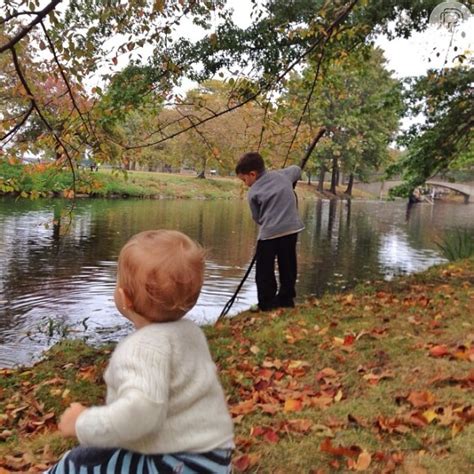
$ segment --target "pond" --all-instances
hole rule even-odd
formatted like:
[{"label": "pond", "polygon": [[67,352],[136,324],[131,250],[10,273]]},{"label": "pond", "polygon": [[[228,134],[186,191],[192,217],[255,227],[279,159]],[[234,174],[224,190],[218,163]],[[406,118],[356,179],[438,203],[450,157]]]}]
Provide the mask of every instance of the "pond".
[{"label": "pond", "polygon": [[[200,324],[213,323],[239,284],[253,255],[257,232],[245,201],[123,200],[84,200],[77,202],[66,234],[68,216],[64,214],[67,204],[60,200],[14,200],[0,199],[0,367],[28,364],[39,357],[43,350],[64,334],[87,338],[92,343],[118,339],[130,331],[130,326],[116,311],[112,300],[118,251],[130,236],[143,230],[155,228],[179,229],[203,244],[209,252],[204,287],[198,303],[188,316]],[[462,227],[474,230],[474,206],[455,203],[420,204],[412,207],[408,221],[404,202],[307,200],[300,202],[300,208],[306,227],[298,242],[299,274],[297,289],[299,302],[309,295],[319,296],[325,292],[349,288],[358,282],[392,278],[396,275],[415,272],[444,261],[435,243],[450,228]],[[247,308],[257,300],[253,271],[232,308],[231,315]]]}]

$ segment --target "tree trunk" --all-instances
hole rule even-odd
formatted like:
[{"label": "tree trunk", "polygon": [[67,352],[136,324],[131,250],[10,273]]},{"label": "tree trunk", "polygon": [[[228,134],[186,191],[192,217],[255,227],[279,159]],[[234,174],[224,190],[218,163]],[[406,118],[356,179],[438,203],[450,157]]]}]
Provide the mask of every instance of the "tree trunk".
[{"label": "tree trunk", "polygon": [[352,195],[352,191],[354,179],[354,177],[353,173],[350,173],[349,178],[348,184],[346,189],[344,193],[350,196]]},{"label": "tree trunk", "polygon": [[202,160],[202,171],[198,173],[197,178],[201,179],[205,179],[206,178],[205,174],[207,163],[207,157],[204,157]]},{"label": "tree trunk", "polygon": [[336,194],[338,168],[338,161],[336,156],[333,156],[332,163],[332,168],[331,183],[330,192],[334,194]]},{"label": "tree trunk", "polygon": [[310,172],[306,172],[306,173],[308,177],[308,183],[310,186],[311,182],[311,174]]},{"label": "tree trunk", "polygon": [[319,192],[323,192],[324,190],[324,180],[326,169],[324,165],[321,165],[319,173],[317,189]]}]

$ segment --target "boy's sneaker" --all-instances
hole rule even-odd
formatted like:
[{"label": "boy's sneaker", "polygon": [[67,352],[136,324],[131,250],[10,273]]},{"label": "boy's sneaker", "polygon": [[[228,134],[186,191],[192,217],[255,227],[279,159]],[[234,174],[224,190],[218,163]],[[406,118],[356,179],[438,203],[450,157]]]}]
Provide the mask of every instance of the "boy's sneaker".
[{"label": "boy's sneaker", "polygon": [[249,311],[255,313],[260,312],[260,306],[259,308],[258,304],[256,304],[252,305],[249,309]]}]

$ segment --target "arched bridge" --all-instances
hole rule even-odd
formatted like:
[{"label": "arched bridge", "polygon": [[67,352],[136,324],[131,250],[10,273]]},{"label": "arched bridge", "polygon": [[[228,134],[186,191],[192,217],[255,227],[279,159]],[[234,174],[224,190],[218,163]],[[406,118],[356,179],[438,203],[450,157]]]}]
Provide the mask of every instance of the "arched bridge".
[{"label": "arched bridge", "polygon": [[426,181],[426,185],[434,186],[439,187],[443,187],[448,189],[453,190],[464,195],[465,202],[467,203],[471,197],[474,197],[474,185],[469,184],[465,183],[452,183],[443,181],[429,180]]}]

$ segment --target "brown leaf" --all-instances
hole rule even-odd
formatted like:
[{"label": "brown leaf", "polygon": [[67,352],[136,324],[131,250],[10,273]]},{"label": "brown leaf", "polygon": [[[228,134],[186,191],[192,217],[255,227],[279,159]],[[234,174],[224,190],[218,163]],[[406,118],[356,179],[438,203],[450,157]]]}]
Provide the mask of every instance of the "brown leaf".
[{"label": "brown leaf", "polygon": [[413,407],[418,408],[424,408],[429,407],[433,405],[435,401],[435,397],[431,392],[425,391],[412,391],[407,398],[408,402],[410,402]]},{"label": "brown leaf", "polygon": [[279,437],[277,433],[273,430],[272,429],[268,429],[263,436],[265,440],[271,443],[276,443],[279,441]]},{"label": "brown leaf", "polygon": [[293,420],[288,420],[288,422],[284,425],[287,426],[290,431],[293,431],[299,433],[306,433],[310,431],[313,425],[313,421],[306,419],[291,419]]},{"label": "brown leaf", "polygon": [[91,382],[96,380],[97,376],[97,368],[94,366],[89,366],[87,367],[81,367],[76,375],[76,379],[81,380],[91,381]]},{"label": "brown leaf", "polygon": [[368,428],[369,425],[368,424],[365,420],[360,417],[350,414],[348,414],[348,422],[359,426],[364,428]]},{"label": "brown leaf", "polygon": [[261,457],[260,455],[255,453],[245,454],[233,460],[233,464],[236,469],[241,472],[244,472],[256,465],[260,461]]},{"label": "brown leaf", "polygon": [[334,369],[327,367],[318,372],[318,373],[316,376],[316,380],[319,381],[326,378],[332,378],[337,377],[337,373]]},{"label": "brown leaf", "polygon": [[333,398],[328,396],[322,396],[318,397],[310,397],[309,402],[310,406],[315,407],[320,409],[324,409],[331,405]]},{"label": "brown leaf", "polygon": [[255,403],[251,398],[250,400],[246,400],[230,407],[230,411],[232,415],[236,416],[240,415],[244,415],[250,413],[256,409]]},{"label": "brown leaf", "polygon": [[430,348],[429,352],[432,357],[443,357],[450,354],[450,352],[447,346],[445,345],[437,345]]},{"label": "brown leaf", "polygon": [[233,460],[233,464],[235,468],[239,471],[244,472],[250,467],[250,459],[249,455],[245,454]]},{"label": "brown leaf", "polygon": [[250,432],[250,436],[260,436],[264,434],[266,430],[264,427],[258,426],[256,427],[251,427]]},{"label": "brown leaf", "polygon": [[328,453],[335,456],[343,456],[351,458],[357,457],[361,451],[360,447],[352,446],[348,448],[341,446],[336,447],[332,445],[332,442],[330,438],[325,438],[323,442],[321,443],[320,447],[320,451]]},{"label": "brown leaf", "polygon": [[7,440],[7,439],[13,435],[13,432],[9,430],[2,430],[4,431],[0,432],[0,440],[3,441]]},{"label": "brown leaf", "polygon": [[280,409],[280,408],[278,405],[267,403],[263,404],[259,404],[258,406],[264,413],[273,414],[277,413]]}]

